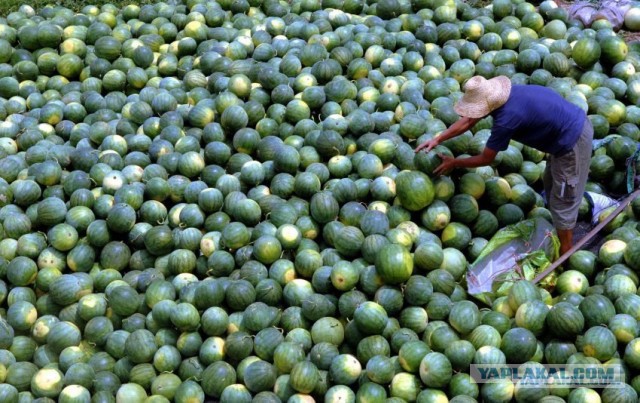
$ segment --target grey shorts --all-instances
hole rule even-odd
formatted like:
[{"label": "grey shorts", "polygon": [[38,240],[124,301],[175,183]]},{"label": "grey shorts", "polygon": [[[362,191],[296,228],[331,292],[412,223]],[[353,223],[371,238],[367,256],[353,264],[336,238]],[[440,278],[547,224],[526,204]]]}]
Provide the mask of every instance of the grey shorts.
[{"label": "grey shorts", "polygon": [[588,176],[592,150],[593,128],[588,118],[586,118],[579,140],[570,152],[559,156],[549,156],[543,178],[545,193],[555,228],[562,230],[573,229],[577,219],[579,206],[583,196]]}]

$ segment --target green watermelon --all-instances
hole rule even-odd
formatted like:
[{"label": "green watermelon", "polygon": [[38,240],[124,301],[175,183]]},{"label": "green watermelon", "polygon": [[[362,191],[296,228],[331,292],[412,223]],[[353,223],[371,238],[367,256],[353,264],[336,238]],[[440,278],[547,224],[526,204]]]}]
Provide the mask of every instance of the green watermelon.
[{"label": "green watermelon", "polygon": [[398,244],[388,244],[383,246],[376,256],[375,265],[377,273],[385,283],[392,284],[398,284],[406,281],[412,276],[414,263],[410,253],[406,248]]},{"label": "green watermelon", "polygon": [[395,177],[397,195],[402,206],[408,210],[413,211],[419,211],[430,205],[435,196],[435,190],[432,181],[424,174],[418,171],[402,171]]}]

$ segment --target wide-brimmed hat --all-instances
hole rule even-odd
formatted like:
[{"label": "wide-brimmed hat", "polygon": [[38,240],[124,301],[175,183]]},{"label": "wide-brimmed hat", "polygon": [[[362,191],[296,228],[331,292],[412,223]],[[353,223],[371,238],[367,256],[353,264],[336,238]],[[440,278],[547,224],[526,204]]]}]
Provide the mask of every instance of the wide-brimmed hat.
[{"label": "wide-brimmed hat", "polygon": [[460,100],[454,107],[455,112],[460,116],[474,118],[480,118],[488,115],[496,109],[505,104],[509,97],[511,89],[511,82],[509,78],[505,76],[500,76],[492,78],[488,80],[481,76],[474,76],[465,83],[464,90],[464,94]]}]

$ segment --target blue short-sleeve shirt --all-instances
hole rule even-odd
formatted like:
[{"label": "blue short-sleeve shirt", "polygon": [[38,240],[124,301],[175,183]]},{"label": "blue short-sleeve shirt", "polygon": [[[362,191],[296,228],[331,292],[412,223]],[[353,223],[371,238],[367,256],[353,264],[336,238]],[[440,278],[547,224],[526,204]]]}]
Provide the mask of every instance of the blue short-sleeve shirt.
[{"label": "blue short-sleeve shirt", "polygon": [[507,148],[511,139],[518,141],[523,144],[553,155],[561,155],[571,150],[580,136],[586,115],[584,111],[577,106],[567,101],[555,91],[546,87],[535,85],[513,85],[508,100],[504,105],[492,112],[493,124],[491,135],[485,146],[496,151],[503,151]]}]

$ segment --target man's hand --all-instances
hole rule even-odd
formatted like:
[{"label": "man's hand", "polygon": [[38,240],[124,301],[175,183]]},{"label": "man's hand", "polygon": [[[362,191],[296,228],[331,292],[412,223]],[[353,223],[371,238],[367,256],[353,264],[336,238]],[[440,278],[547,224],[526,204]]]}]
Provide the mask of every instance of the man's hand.
[{"label": "man's hand", "polygon": [[448,173],[453,169],[456,167],[456,159],[453,157],[440,153],[438,155],[440,159],[441,157],[442,163],[434,170],[434,174],[439,175],[447,174]]},{"label": "man's hand", "polygon": [[440,165],[434,170],[433,174],[439,175],[446,174],[455,168],[474,168],[491,164],[494,160],[497,154],[497,151],[485,147],[482,154],[464,158],[459,158],[457,159],[439,152],[438,155],[442,161]]},{"label": "man's hand", "polygon": [[427,153],[428,152],[432,149],[439,144],[439,143],[438,139],[434,137],[428,140],[421,144],[415,149],[415,153],[417,153],[424,149]]}]

